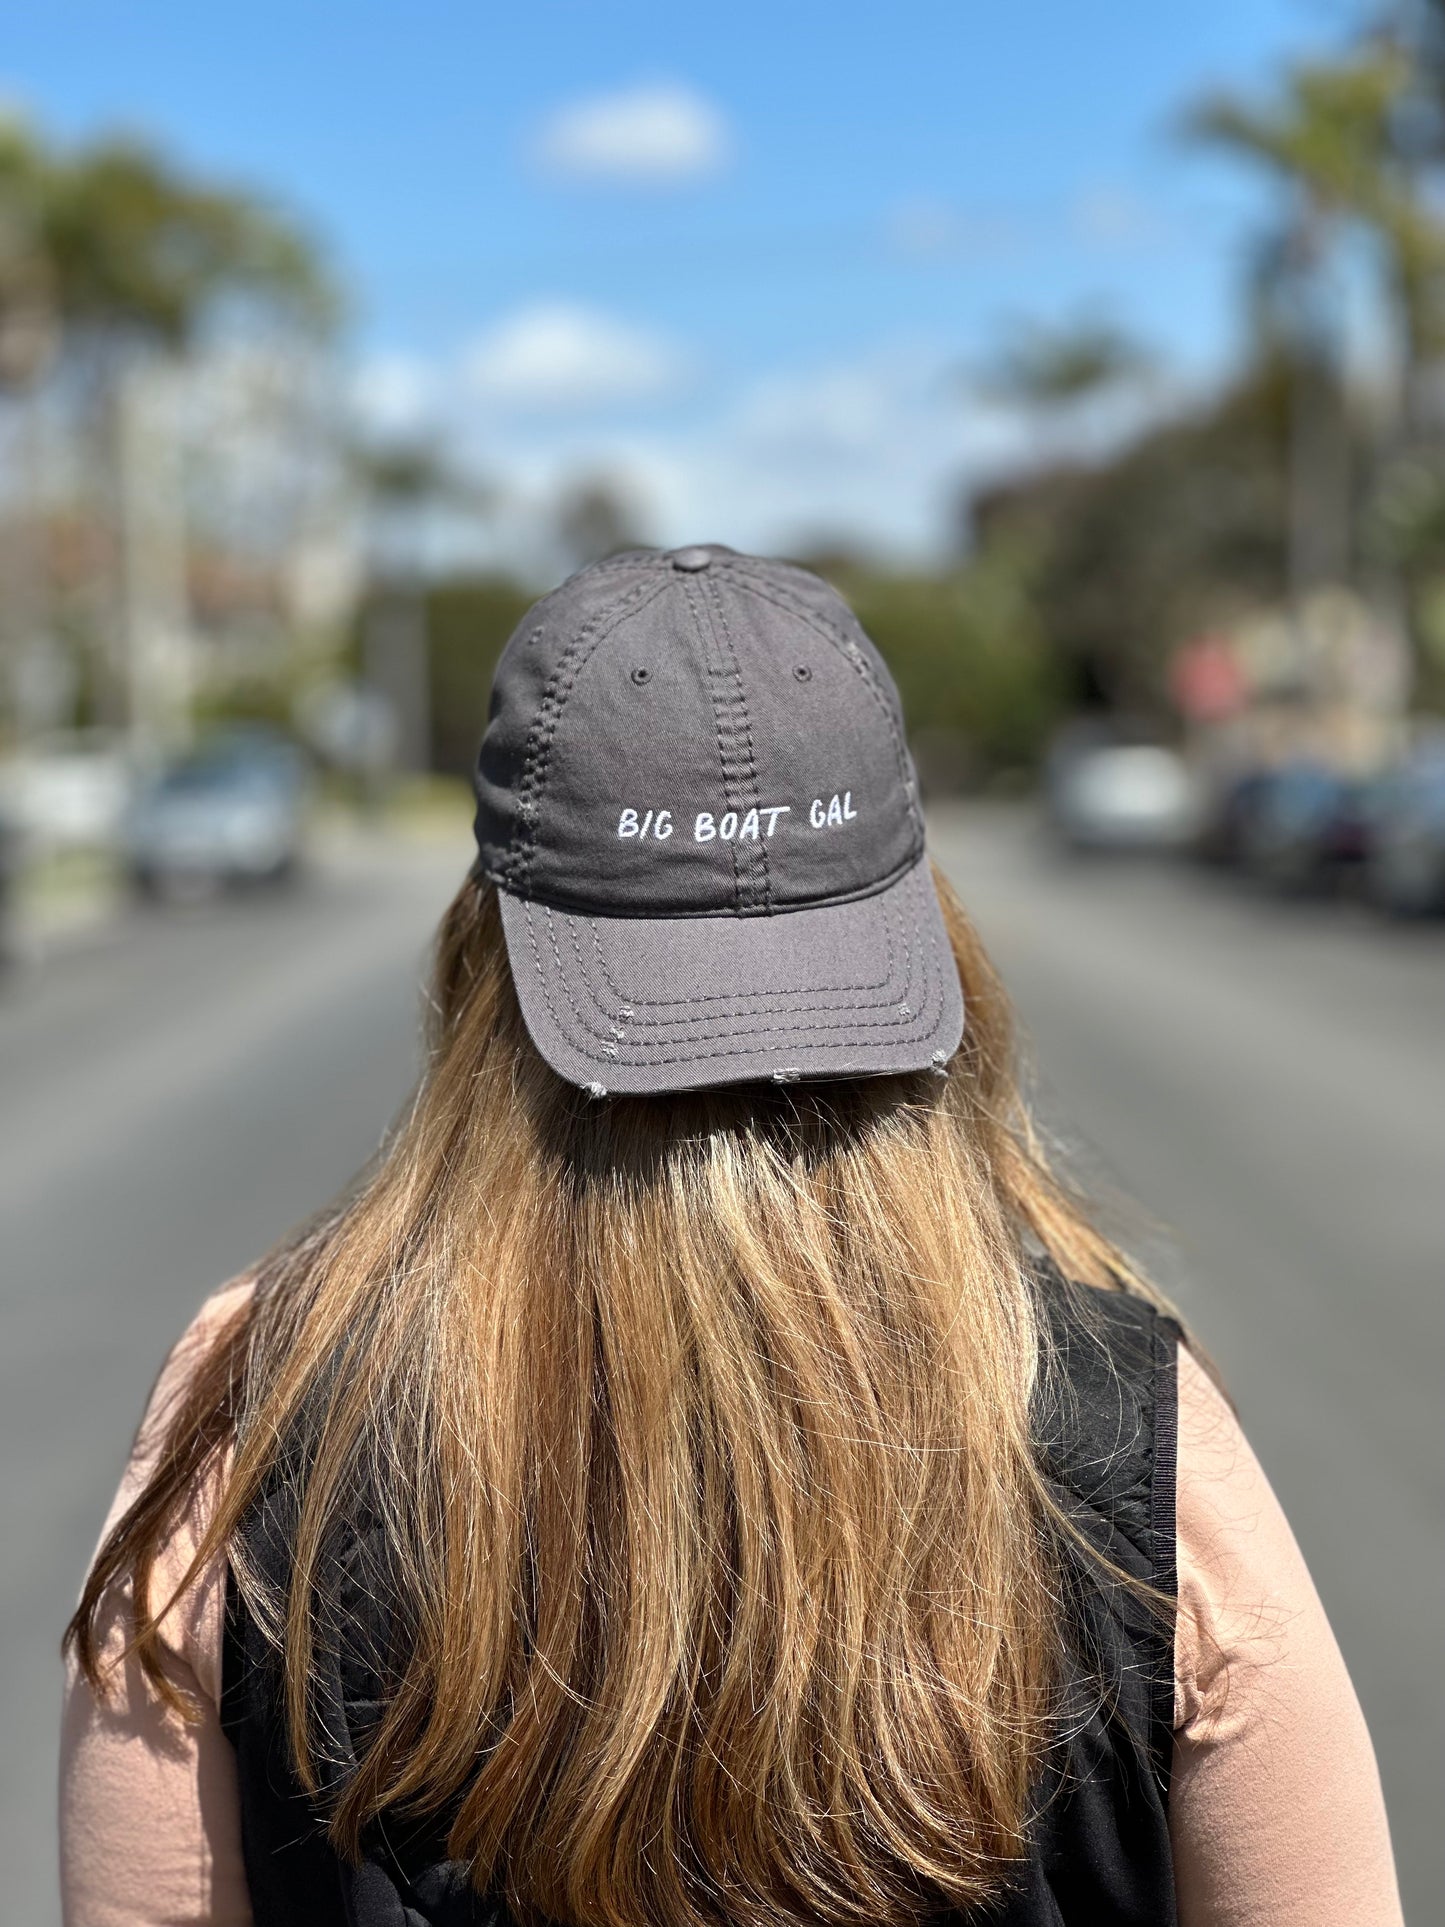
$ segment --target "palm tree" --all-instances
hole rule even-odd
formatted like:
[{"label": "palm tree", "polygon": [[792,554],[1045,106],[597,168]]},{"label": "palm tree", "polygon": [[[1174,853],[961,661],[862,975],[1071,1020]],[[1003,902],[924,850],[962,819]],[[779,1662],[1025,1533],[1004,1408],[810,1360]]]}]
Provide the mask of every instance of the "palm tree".
[{"label": "palm tree", "polygon": [[0,391],[11,394],[29,390],[49,366],[55,344],[55,280],[43,238],[46,183],[38,152],[22,123],[0,118]]},{"label": "palm tree", "polygon": [[1317,255],[1349,224],[1365,226],[1382,246],[1406,367],[1413,368],[1442,342],[1442,278],[1445,274],[1445,230],[1421,190],[1418,145],[1410,130],[1418,121],[1419,67],[1407,51],[1393,41],[1380,39],[1344,61],[1300,66],[1275,101],[1258,106],[1225,94],[1206,98],[1186,117],[1185,133],[1265,168],[1291,192],[1295,202],[1293,218]]},{"label": "palm tree", "polygon": [[1398,344],[1400,377],[1394,443],[1415,441],[1425,428],[1425,372],[1445,342],[1445,230],[1423,192],[1408,130],[1418,77],[1416,65],[1396,42],[1379,38],[1343,60],[1305,64],[1292,71],[1275,99],[1255,104],[1224,93],[1201,100],[1184,119],[1186,135],[1261,169],[1285,190],[1287,205],[1283,225],[1260,250],[1254,288],[1268,348],[1284,352],[1292,371],[1290,576],[1297,592],[1347,569],[1349,507],[1348,442],[1338,341],[1337,296],[1330,277],[1341,243],[1351,231],[1367,233],[1382,259],[1384,289]]},{"label": "palm tree", "polygon": [[79,337],[180,351],[188,347],[222,302],[241,299],[314,328],[335,319],[337,299],[311,240],[290,221],[250,194],[194,184],[151,149],[130,141],[105,141],[71,155],[48,156],[42,237],[66,325]]},{"label": "palm tree", "polygon": [[[47,368],[76,400],[96,453],[91,468],[102,495],[101,517],[119,551],[136,512],[138,491],[125,452],[138,372],[179,361],[222,315],[318,334],[332,326],[338,311],[337,296],[311,240],[292,222],[251,194],[195,182],[147,147],[131,141],[105,141],[70,152],[58,151],[25,126],[10,122],[0,129],[0,382],[6,375],[5,345],[36,334],[32,316],[43,311],[45,358],[27,378],[32,388]],[[122,720],[130,706],[126,665],[145,615],[136,603],[143,589],[122,571],[119,584],[97,582],[96,627],[112,636],[112,660],[100,679],[114,720]]]},{"label": "palm tree", "polygon": [[1035,324],[1026,326],[997,353],[976,384],[985,395],[1031,417],[1045,435],[1074,433],[1088,427],[1088,417],[1102,401],[1114,397],[1149,374],[1154,363],[1140,344],[1109,322],[1086,317],[1057,327]]}]

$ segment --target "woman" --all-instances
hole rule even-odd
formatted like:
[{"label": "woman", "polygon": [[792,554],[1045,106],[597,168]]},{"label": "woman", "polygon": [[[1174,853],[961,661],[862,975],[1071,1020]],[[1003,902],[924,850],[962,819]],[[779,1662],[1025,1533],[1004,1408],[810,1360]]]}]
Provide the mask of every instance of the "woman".
[{"label": "woman", "polygon": [[477,774],[479,858],[441,926],[426,1076],[384,1155],[351,1195],[205,1307],[163,1372],[74,1622],[63,1778],[64,1881],[71,1927],[168,1922],[890,1923],[934,1921],[1342,1924],[1400,1919],[1369,1737],[1307,1573],[1230,1409],[1146,1286],[1051,1173],[1012,1078],[1007,1004],[959,905],[931,871],[895,693],[879,657],[835,595],[807,573],[714,548],[621,557],[580,574],[529,614],[501,660]]}]

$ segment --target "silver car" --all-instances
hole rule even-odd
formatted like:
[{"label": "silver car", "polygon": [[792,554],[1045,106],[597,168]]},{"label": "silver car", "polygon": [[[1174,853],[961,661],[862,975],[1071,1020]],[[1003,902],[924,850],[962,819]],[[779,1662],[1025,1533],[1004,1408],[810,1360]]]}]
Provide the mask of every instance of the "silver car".
[{"label": "silver car", "polygon": [[1379,783],[1376,793],[1370,850],[1367,861],[1367,883],[1372,898],[1390,913],[1402,917],[1445,913],[1445,737],[1435,736],[1421,743]]},{"label": "silver car", "polygon": [[131,811],[125,835],[128,868],[134,885],[144,895],[173,898],[205,896],[231,885],[282,881],[294,871],[302,850],[306,777],[299,753],[282,738],[247,734],[217,739],[165,768],[142,790]]}]

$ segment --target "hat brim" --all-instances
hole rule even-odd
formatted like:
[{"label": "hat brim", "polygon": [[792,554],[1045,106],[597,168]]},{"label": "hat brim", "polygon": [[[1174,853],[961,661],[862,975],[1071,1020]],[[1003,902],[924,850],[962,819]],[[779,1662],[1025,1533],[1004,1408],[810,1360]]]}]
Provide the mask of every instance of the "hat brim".
[{"label": "hat brim", "polygon": [[575,914],[498,891],[509,957],[527,1030],[542,1056],[561,1078],[598,1093],[658,1093],[753,1081],[897,1073],[942,1066],[960,1045],[964,1015],[960,983],[926,856],[894,883],[865,898],[762,916],[631,918]]}]

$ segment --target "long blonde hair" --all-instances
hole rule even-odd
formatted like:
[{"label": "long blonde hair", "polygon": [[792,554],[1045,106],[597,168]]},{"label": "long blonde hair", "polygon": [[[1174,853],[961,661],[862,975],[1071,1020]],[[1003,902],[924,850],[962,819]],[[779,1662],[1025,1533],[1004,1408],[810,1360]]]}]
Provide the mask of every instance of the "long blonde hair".
[{"label": "long blonde hair", "polygon": [[[469,878],[438,936],[429,1060],[415,1099],[376,1166],[350,1197],[266,1261],[255,1293],[191,1381],[148,1485],[105,1541],[66,1639],[100,1685],[96,1619],[108,1587],[130,1582],[134,1647],[156,1691],[175,1699],[161,1669],[152,1568],[183,1506],[208,1479],[221,1489],[193,1574],[226,1553],[250,1610],[284,1659],[286,1716],[301,1782],[316,1788],[325,1745],[312,1714],[337,1538],[365,1499],[381,1526],[397,1623],[406,1629],[383,1714],[326,1814],[332,1843],[354,1854],[368,1822],[389,1808],[450,1815],[449,1850],[522,1919],[621,1927],[650,1923],[910,1923],[987,1897],[1026,1849],[1027,1804],[1048,1747],[1062,1632],[1048,1502],[1029,1423],[1043,1340],[1032,1256],[1098,1285],[1132,1282],[1126,1264],[1051,1172],[1016,1085],[1008,1005],[974,932],[942,878],[938,881],[967,1004],[965,1041],[947,1073],[597,1101],[559,1081],[525,1037],[490,887]],[[247,1561],[245,1523],[263,1491],[282,1483],[294,1510],[291,1578],[278,1589]]]}]

